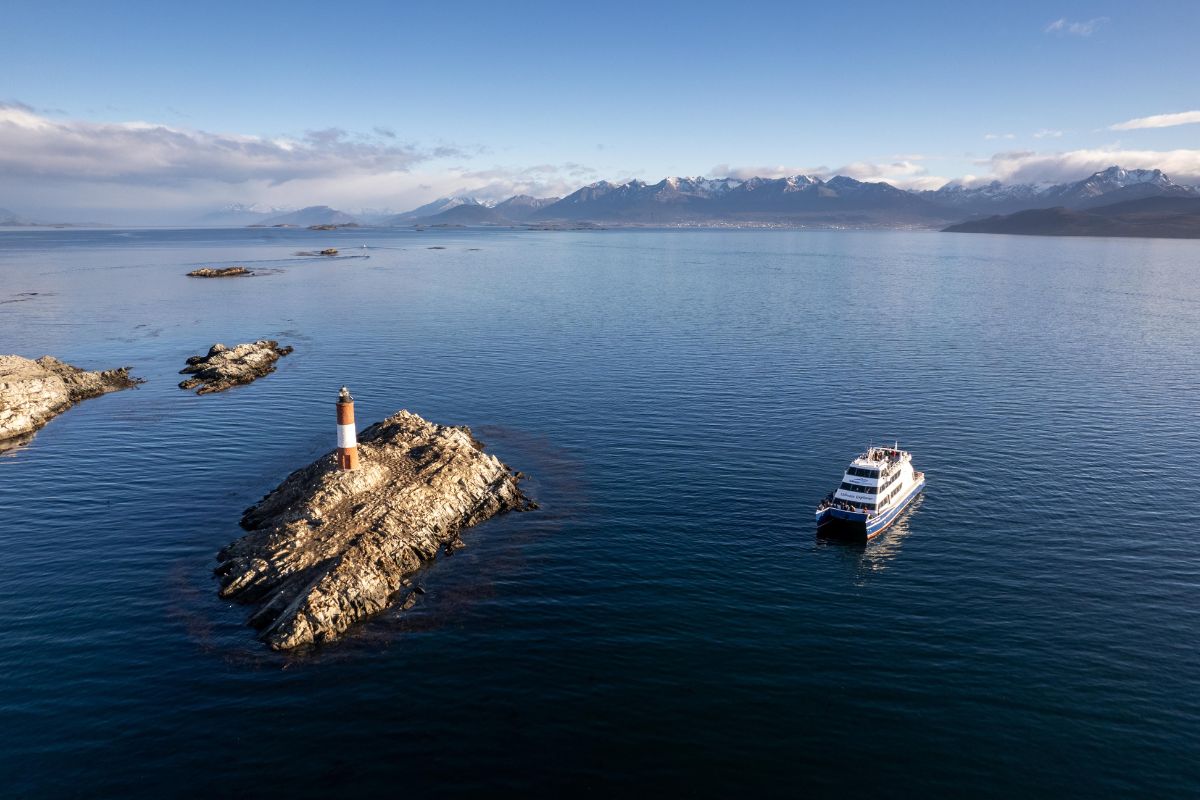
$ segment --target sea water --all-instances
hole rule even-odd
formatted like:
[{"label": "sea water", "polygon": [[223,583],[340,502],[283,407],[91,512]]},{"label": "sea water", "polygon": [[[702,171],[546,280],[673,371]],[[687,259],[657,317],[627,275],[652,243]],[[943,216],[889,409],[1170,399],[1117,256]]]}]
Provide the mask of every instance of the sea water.
[{"label": "sea water", "polygon": [[[0,233],[0,353],[55,356],[90,370],[130,365],[145,385],[79,404],[0,460],[0,791],[7,797],[444,794],[759,796],[1183,796],[1200,791],[1200,507],[1195,486],[1200,446],[1200,246],[1197,242],[838,231],[263,230],[37,230]],[[499,517],[465,533],[466,548],[417,575],[426,592],[412,611],[382,613],[335,645],[282,655],[268,651],[245,624],[249,610],[217,598],[214,554],[238,535],[241,510],[335,444],[334,400],[343,383],[355,394],[360,427],[405,407],[439,423],[464,424],[528,481],[540,511]],[[812,511],[864,446],[899,441],[929,478],[926,493],[895,527],[865,547],[818,541]],[[295,347],[272,376],[203,398],[175,387],[187,356],[264,337]],[[187,279],[190,268],[247,265],[255,278]],[[338,247],[335,259],[296,254]]]}]

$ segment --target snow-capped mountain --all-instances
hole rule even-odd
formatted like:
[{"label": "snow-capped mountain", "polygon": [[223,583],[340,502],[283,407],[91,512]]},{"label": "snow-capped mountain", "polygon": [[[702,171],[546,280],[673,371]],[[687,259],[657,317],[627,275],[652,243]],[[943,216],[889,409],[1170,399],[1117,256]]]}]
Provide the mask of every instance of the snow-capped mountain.
[{"label": "snow-capped mountain", "polygon": [[953,182],[935,191],[927,191],[919,193],[935,204],[956,212],[962,217],[1007,214],[1022,210],[1060,206],[1080,209],[1154,196],[1196,196],[1195,190],[1175,184],[1160,170],[1127,170],[1117,166],[1112,166],[1079,181],[1055,185],[1037,184],[1002,184],[996,181],[983,186],[967,188]]},{"label": "snow-capped mountain", "polygon": [[998,181],[993,181],[985,185],[973,187],[966,187],[956,182],[949,183],[936,190],[921,191],[920,195],[936,205],[952,210],[961,216],[976,214],[1000,214],[1030,207],[1048,187],[1047,185],[1025,184],[1003,184]]},{"label": "snow-capped mountain", "polygon": [[269,226],[276,225],[293,225],[298,226],[321,225],[342,225],[358,222],[354,217],[346,213],[328,206],[321,205],[303,208],[296,211],[266,219],[260,224]]},{"label": "snow-capped mountain", "polygon": [[1129,200],[1158,196],[1188,196],[1192,194],[1190,190],[1174,183],[1159,169],[1147,170],[1143,169],[1125,170],[1116,165],[1095,173],[1080,182],[1053,187],[1042,194],[1041,201],[1051,206],[1063,206],[1071,208],[1089,208]]},{"label": "snow-capped mountain", "polygon": [[560,199],[556,197],[548,198],[537,198],[527,195],[516,195],[496,204],[494,210],[507,219],[517,221],[527,219],[538,211]]},{"label": "snow-capped mountain", "polygon": [[387,217],[383,220],[381,224],[391,225],[404,224],[443,213],[451,209],[464,205],[490,207],[491,202],[483,202],[471,196],[459,196],[443,197],[409,211]]},{"label": "snow-capped mountain", "polygon": [[201,225],[224,226],[242,226],[252,224],[261,223],[273,216],[291,212],[295,208],[287,207],[277,207],[256,203],[245,204],[241,203],[233,203],[203,215],[200,219]]}]

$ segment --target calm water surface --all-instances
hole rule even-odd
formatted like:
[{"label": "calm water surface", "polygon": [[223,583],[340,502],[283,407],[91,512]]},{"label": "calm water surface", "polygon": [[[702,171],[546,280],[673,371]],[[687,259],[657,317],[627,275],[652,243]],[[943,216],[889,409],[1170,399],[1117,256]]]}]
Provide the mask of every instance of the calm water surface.
[{"label": "calm water surface", "polygon": [[[524,793],[528,795],[1180,797],[1200,794],[1200,568],[1195,463],[1200,454],[1200,245],[1193,242],[830,232],[110,231],[0,232],[0,352],[57,356],[88,369],[130,364],[146,385],[82,404],[0,459],[0,791],[5,797]],[[412,611],[374,619],[337,646],[286,656],[266,652],[244,625],[247,609],[220,601],[211,572],[217,550],[237,535],[240,511],[334,443],[333,399],[342,382],[353,388],[361,425],[406,407],[440,423],[468,424],[509,464],[528,473],[542,511],[494,519],[466,534],[467,548],[419,576],[428,593]],[[817,542],[810,511],[861,447],[895,439],[913,451],[929,490],[906,520],[865,548]],[[186,356],[266,336],[296,347],[275,375],[221,395],[198,397],[175,388]],[[266,271],[255,278],[205,282],[183,277],[194,266],[233,263]],[[313,260],[294,253],[329,245],[352,257]]]}]

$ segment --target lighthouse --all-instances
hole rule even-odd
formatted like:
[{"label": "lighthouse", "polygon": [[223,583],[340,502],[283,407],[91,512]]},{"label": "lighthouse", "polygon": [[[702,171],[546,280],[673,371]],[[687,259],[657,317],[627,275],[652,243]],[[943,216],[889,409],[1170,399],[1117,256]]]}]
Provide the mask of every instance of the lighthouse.
[{"label": "lighthouse", "polygon": [[358,460],[354,414],[354,401],[347,388],[343,386],[340,391],[337,403],[337,462],[340,469],[345,470],[354,470],[358,464]]}]

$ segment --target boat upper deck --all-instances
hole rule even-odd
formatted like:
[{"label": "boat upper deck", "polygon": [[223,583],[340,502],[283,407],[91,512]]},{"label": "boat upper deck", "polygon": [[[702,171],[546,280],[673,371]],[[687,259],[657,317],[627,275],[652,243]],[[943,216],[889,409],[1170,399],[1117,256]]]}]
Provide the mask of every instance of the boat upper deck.
[{"label": "boat upper deck", "polygon": [[863,468],[871,468],[881,470],[904,461],[911,460],[911,456],[908,452],[895,448],[873,447],[850,462],[852,466]]}]

